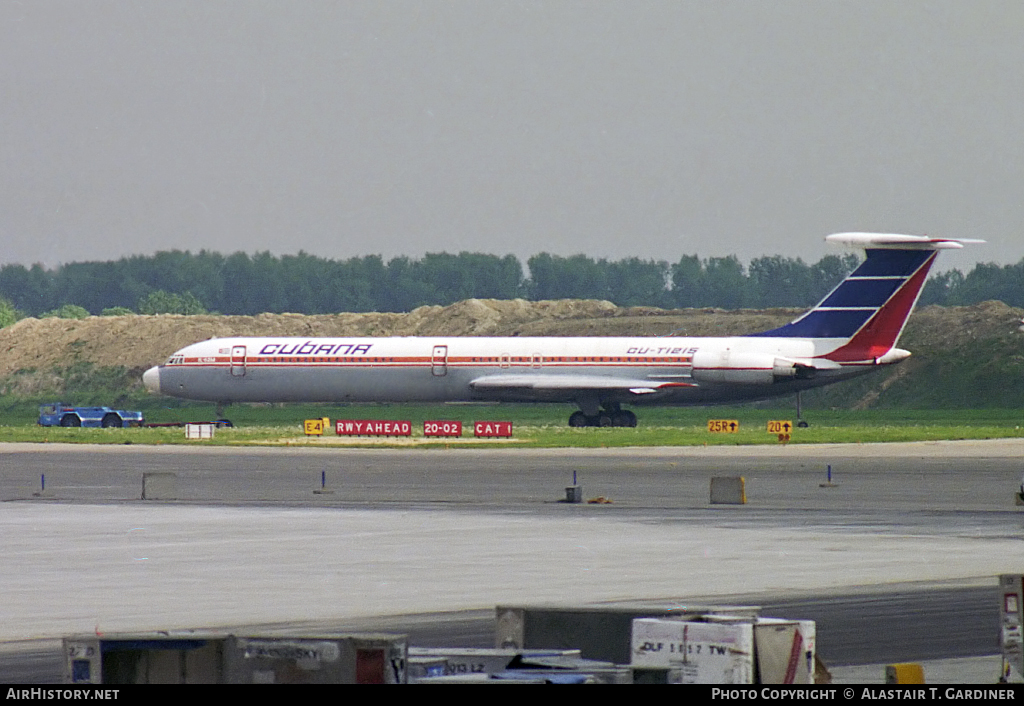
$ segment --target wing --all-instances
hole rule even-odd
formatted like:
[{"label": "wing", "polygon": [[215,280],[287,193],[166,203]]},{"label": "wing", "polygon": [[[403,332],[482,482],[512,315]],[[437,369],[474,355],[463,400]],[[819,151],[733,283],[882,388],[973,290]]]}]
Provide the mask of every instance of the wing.
[{"label": "wing", "polygon": [[658,380],[621,378],[604,376],[569,374],[551,374],[547,375],[527,374],[511,374],[507,375],[489,375],[474,379],[469,384],[474,390],[511,391],[519,390],[523,391],[532,390],[538,392],[595,391],[626,391],[638,395],[654,393],[661,389],[673,387],[696,387],[694,383],[688,381],[672,379]]}]

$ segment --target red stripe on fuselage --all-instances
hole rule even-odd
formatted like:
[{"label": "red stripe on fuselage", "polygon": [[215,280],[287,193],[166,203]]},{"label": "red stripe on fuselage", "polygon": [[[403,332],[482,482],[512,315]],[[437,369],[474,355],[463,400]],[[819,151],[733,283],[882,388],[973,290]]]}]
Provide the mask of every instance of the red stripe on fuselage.
[{"label": "red stripe on fuselage", "polygon": [[391,366],[426,367],[445,365],[452,367],[574,367],[578,366],[599,367],[632,367],[691,366],[692,358],[662,358],[654,360],[644,360],[610,356],[586,356],[580,357],[554,356],[537,361],[524,357],[503,361],[498,358],[451,357],[434,360],[428,357],[402,357],[388,356],[359,358],[343,357],[251,356],[244,360],[232,361],[226,358],[201,357],[185,358],[183,362],[170,365],[169,367],[224,367],[228,365],[241,366],[280,367],[309,366],[351,366],[356,367]]}]

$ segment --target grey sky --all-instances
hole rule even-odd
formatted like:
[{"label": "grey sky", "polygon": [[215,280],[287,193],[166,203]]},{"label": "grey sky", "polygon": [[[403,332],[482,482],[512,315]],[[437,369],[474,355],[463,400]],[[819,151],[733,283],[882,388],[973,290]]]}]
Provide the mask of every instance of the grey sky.
[{"label": "grey sky", "polygon": [[883,2],[562,1],[228,2],[137,2],[0,0],[0,262],[54,264],[176,249],[315,254],[335,258],[471,250],[528,257],[539,252],[677,260],[681,255],[798,256],[812,262],[831,252],[821,238],[838,231],[871,230],[987,239],[989,244],[945,256],[943,264],[967,270],[978,260],[1012,264],[1024,257],[1024,3],[979,1]]}]

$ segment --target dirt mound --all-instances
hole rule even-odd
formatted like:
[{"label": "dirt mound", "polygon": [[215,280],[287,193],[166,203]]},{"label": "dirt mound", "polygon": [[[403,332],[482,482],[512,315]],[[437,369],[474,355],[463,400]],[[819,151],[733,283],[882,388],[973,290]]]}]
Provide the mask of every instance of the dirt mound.
[{"label": "dirt mound", "polygon": [[861,409],[882,405],[919,408],[962,407],[1020,407],[1024,401],[1024,334],[1021,326],[1024,309],[1015,308],[998,301],[987,301],[975,305],[959,307],[928,306],[913,312],[898,345],[912,352],[912,356],[900,365],[814,394],[820,396],[823,404]]},{"label": "dirt mound", "polygon": [[970,345],[973,341],[1014,337],[1020,332],[1024,310],[1008,306],[1000,301],[986,301],[971,306],[953,307],[929,306],[916,311],[908,322],[907,334],[917,345],[929,348],[955,348]]},{"label": "dirt mound", "polygon": [[[119,370],[109,381],[138,391],[141,372],[188,344],[215,337],[248,336],[312,336],[325,337],[360,336],[716,336],[739,335],[770,329],[794,318],[798,312],[784,309],[727,311],[711,309],[664,310],[647,307],[620,308],[606,301],[505,301],[470,299],[446,307],[426,305],[406,314],[384,313],[343,313],[334,315],[262,314],[257,316],[177,315],[94,317],[78,320],[47,318],[22,320],[0,332],[0,390],[19,395],[57,394],[68,387],[76,371]],[[1023,335],[1019,329],[1024,312],[996,301],[968,307],[927,307],[914,314],[899,345],[914,352],[914,357],[884,378],[872,377],[873,384],[849,403],[874,404],[879,397],[909,385],[935,385],[922,377],[933,360],[964,361],[965,365],[982,350],[988,358],[1024,365],[1020,350]]]}]

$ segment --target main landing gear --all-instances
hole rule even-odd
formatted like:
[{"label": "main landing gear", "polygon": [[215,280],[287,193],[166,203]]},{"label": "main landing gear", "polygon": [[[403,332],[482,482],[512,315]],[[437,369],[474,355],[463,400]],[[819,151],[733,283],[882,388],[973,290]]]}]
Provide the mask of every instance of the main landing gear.
[{"label": "main landing gear", "polygon": [[637,416],[629,410],[601,410],[597,415],[587,415],[581,411],[573,412],[568,421],[569,427],[637,427]]},{"label": "main landing gear", "polygon": [[801,393],[799,390],[796,394],[796,414],[797,418],[796,427],[801,428],[808,428],[808,423],[802,417],[802,402]]}]

